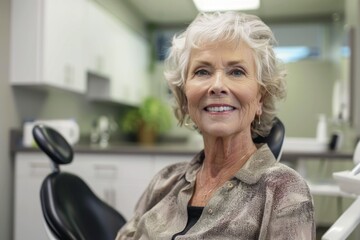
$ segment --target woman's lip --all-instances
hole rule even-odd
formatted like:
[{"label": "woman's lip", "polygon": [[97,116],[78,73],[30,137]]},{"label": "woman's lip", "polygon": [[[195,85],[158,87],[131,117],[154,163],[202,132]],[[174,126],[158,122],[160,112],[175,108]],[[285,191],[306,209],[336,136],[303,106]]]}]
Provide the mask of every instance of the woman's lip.
[{"label": "woman's lip", "polygon": [[203,108],[205,109],[211,107],[230,107],[236,109],[236,107],[228,104],[210,104],[208,105],[207,105]]}]

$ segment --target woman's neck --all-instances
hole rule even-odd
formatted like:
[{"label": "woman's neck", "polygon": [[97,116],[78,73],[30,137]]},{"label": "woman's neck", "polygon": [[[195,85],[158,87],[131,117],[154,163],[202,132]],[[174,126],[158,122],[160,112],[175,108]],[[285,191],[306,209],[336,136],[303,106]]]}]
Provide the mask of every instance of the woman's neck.
[{"label": "woman's neck", "polygon": [[215,178],[217,174],[230,168],[236,170],[235,172],[241,168],[242,166],[252,154],[252,153],[256,151],[256,147],[252,140],[250,135],[248,136],[235,136],[223,138],[204,137],[204,153],[205,151],[204,167],[207,172],[212,174],[210,175]]},{"label": "woman's neck", "polygon": [[215,191],[222,185],[233,177],[236,173],[246,162],[256,150],[256,146],[252,142],[248,144],[232,145],[232,146],[224,144],[220,139],[213,145],[205,145],[205,159],[197,175],[195,189],[194,193],[189,203],[190,205],[197,206],[205,206]]}]

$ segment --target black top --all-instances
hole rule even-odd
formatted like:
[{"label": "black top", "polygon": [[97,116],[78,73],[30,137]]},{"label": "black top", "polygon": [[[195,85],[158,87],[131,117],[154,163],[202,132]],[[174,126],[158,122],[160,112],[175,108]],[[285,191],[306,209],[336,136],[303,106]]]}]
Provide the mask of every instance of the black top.
[{"label": "black top", "polygon": [[192,227],[193,227],[200,217],[204,208],[205,207],[189,206],[187,208],[188,216],[188,220],[186,225],[183,231],[180,232],[174,235],[173,234],[172,240],[174,240],[177,236],[181,235],[185,235],[188,230]]}]

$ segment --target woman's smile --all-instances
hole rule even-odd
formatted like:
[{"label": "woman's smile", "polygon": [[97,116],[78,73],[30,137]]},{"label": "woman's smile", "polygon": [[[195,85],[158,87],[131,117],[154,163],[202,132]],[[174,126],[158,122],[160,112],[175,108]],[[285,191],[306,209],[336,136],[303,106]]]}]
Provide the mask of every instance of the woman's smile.
[{"label": "woman's smile", "polygon": [[232,106],[228,105],[217,104],[213,104],[205,107],[204,110],[212,114],[223,114],[232,113],[236,108]]}]

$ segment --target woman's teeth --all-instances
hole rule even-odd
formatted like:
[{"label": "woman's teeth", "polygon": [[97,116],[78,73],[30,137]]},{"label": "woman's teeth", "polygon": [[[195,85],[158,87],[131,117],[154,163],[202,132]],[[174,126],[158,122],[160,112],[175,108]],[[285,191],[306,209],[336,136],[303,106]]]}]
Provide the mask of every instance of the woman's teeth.
[{"label": "woman's teeth", "polygon": [[222,106],[218,107],[208,107],[207,106],[206,111],[211,112],[219,112],[230,111],[234,109],[234,107],[228,106]]}]

